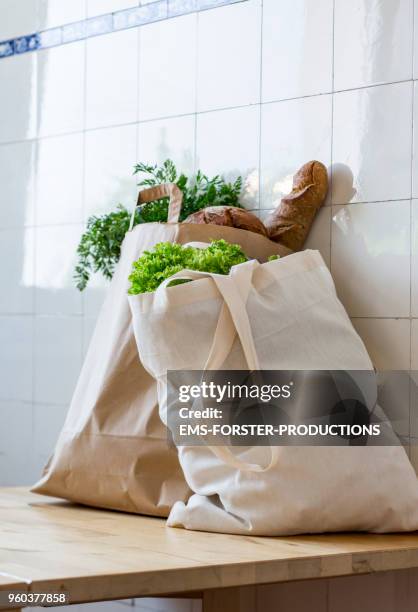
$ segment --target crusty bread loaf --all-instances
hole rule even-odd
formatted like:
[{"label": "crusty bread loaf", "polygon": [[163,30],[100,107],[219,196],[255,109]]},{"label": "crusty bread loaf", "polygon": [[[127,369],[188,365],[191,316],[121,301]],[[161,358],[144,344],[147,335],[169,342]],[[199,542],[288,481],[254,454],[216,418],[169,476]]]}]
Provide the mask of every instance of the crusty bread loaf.
[{"label": "crusty bread loaf", "polygon": [[260,234],[267,237],[267,232],[263,223],[253,214],[243,209],[230,206],[211,206],[198,211],[190,215],[185,219],[184,223],[207,224],[211,224],[223,226],[228,226],[242,229]]},{"label": "crusty bread loaf", "polygon": [[273,213],[266,219],[265,224],[269,238],[295,251],[302,249],[318,209],[322,206],[328,191],[328,177],[326,168],[320,161],[310,161],[302,166],[293,178],[293,187],[290,194],[282,198],[281,203]]}]

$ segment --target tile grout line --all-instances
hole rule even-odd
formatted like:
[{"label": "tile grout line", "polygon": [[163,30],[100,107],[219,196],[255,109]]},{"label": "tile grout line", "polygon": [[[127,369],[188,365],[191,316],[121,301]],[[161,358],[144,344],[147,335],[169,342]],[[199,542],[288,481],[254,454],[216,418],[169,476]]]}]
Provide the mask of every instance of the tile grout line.
[{"label": "tile grout line", "polygon": [[[410,176],[410,234],[409,232],[410,242],[409,289],[409,312],[410,316],[409,333],[409,368],[412,373],[412,352],[413,350],[412,339],[412,266],[413,237],[412,230],[412,223],[413,219],[412,212],[413,207],[412,203],[414,182],[413,179],[414,155],[414,110],[415,87],[413,79],[414,74],[415,31],[415,0],[412,0],[412,36],[411,81],[412,92],[411,93],[411,127],[412,131],[411,138],[411,153]],[[413,408],[412,403],[412,383],[410,379],[409,386],[409,453],[411,445],[412,417]]]},{"label": "tile grout line", "polygon": [[34,224],[33,231],[33,255],[32,273],[33,275],[32,300],[31,331],[31,377],[31,415],[32,419],[31,428],[31,455],[33,456],[34,450],[35,426],[35,412],[34,408],[36,391],[36,376],[37,372],[36,353],[36,314],[38,306],[38,298],[36,289],[37,267],[36,262],[37,258],[38,234],[37,228],[38,214],[38,188],[37,181],[39,157],[39,141],[37,137],[40,123],[39,94],[38,88],[39,78],[39,56],[34,57],[36,79],[35,92],[36,107],[35,108],[35,131],[36,137],[33,141],[34,151],[33,150],[34,159],[33,194],[33,212],[32,210]]},{"label": "tile grout line", "polygon": [[195,89],[194,94],[195,98],[194,103],[194,109],[193,118],[194,124],[193,147],[194,147],[193,154],[193,173],[195,174],[200,164],[198,162],[198,111],[199,89],[199,81],[198,77],[199,73],[199,59],[200,55],[199,50],[199,39],[201,26],[199,12],[196,15],[196,22],[195,26],[196,30],[195,51],[195,64],[194,71]]},{"label": "tile grout line", "polygon": [[141,38],[140,32],[138,29],[137,48],[137,55],[136,76],[137,84],[136,115],[137,119],[136,130],[136,143],[135,147],[136,153],[136,164],[142,155],[140,153],[141,149],[141,144],[140,140],[141,136],[140,127],[141,123],[140,118],[141,90],[140,81],[142,69],[141,64],[142,43]]},{"label": "tile grout line", "polygon": [[[247,108],[261,105],[262,106],[302,100],[322,96],[332,96],[349,91],[355,91],[377,87],[395,86],[400,84],[411,83],[411,79],[407,80],[391,82],[377,85],[370,85],[350,90],[341,90],[331,91],[304,96],[283,99],[271,101],[261,101],[254,103],[205,109],[200,111],[195,112],[199,115]],[[195,113],[181,113],[173,115],[163,115],[137,121],[110,124],[85,129],[84,131],[89,133],[95,131],[104,130],[131,125],[146,123],[157,121],[174,119],[193,115]],[[36,141],[37,140],[50,139],[63,137],[82,132],[84,130],[74,130],[72,131],[53,134],[48,134],[44,136],[31,138],[4,141],[0,143],[0,147],[10,145]]]},{"label": "tile grout line", "polygon": [[260,105],[259,103],[258,132],[258,173],[259,177],[258,200],[258,215],[261,216],[262,206],[263,191],[262,182],[262,106],[263,78],[263,56],[264,38],[263,34],[264,30],[264,1],[261,0],[260,46],[260,67],[259,90],[259,97]]},{"label": "tile grout line", "polygon": [[137,49],[137,61],[135,69],[136,69],[136,81],[137,85],[136,90],[136,112],[137,122],[135,132],[135,153],[136,159],[135,163],[138,163],[140,156],[140,132],[139,128],[140,122],[140,84],[141,62],[141,41],[140,32],[138,28],[136,45]]},{"label": "tile grout line", "polygon": [[405,198],[398,198],[382,200],[369,200],[357,201],[341,202],[337,202],[324,205],[330,208],[334,207],[349,206],[360,206],[368,204],[380,204],[399,202],[408,202],[412,200],[409,196]]},{"label": "tile grout line", "polygon": [[332,69],[331,80],[333,93],[331,95],[331,131],[330,160],[331,164],[330,171],[330,201],[331,207],[329,225],[329,230],[330,234],[329,239],[329,266],[331,274],[332,272],[332,254],[333,214],[332,206],[333,204],[333,161],[334,123],[334,86],[335,80],[334,76],[335,64],[335,0],[333,0],[332,9],[332,47],[331,51],[332,55]]},{"label": "tile grout line", "polygon": [[[44,223],[37,225],[36,224],[10,225],[0,226],[0,233],[10,231],[24,231],[30,229],[61,227],[77,227],[86,225],[83,220],[81,221],[71,221],[52,223]],[[403,198],[401,199],[387,200],[371,201],[353,202],[333,204],[328,204],[323,207],[325,209],[330,209],[330,210],[349,206],[360,207],[370,205],[378,205],[383,206],[395,203],[402,203],[411,202],[410,198]],[[260,213],[272,212],[275,208],[259,208]],[[253,212],[259,210],[256,208],[247,208],[248,211]],[[417,200],[414,197],[412,200]],[[188,115],[192,117],[193,115]]]},{"label": "tile grout line", "polygon": [[[88,53],[87,42],[84,40],[84,63],[83,86],[84,90],[83,97],[83,114],[82,151],[82,203],[81,210],[83,232],[86,226],[86,145],[86,136],[87,114],[87,81]],[[83,358],[85,351],[85,336],[86,328],[85,324],[86,310],[86,303],[87,295],[83,293],[81,297],[81,327],[80,331],[81,341],[81,365],[83,362]],[[86,0],[85,5],[85,17],[87,18],[88,4]]]}]

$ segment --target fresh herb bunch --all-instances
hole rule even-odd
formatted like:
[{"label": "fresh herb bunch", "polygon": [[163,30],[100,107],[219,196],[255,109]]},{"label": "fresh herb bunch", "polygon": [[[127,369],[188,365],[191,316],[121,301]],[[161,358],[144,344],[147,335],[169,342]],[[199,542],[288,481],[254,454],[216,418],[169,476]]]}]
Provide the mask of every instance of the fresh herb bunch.
[{"label": "fresh herb bunch", "polygon": [[[81,291],[85,289],[93,272],[101,272],[107,280],[112,278],[115,266],[119,259],[122,241],[129,227],[130,214],[125,207],[119,204],[117,210],[100,216],[93,216],[88,219],[86,230],[83,234],[77,250],[78,260],[74,276],[77,288]],[[174,163],[170,160],[166,160],[161,166],[142,164],[136,164],[133,174],[141,174],[140,187],[154,186],[169,182],[176,183],[183,193],[183,202],[180,219],[184,219],[190,214],[207,206],[226,205],[240,207],[239,200],[242,184],[241,176],[232,183],[227,183],[219,176],[209,178],[199,170],[194,179],[189,179],[186,175],[178,173]],[[144,204],[135,211],[135,224],[150,222],[166,222],[168,212],[168,197],[164,199]]]},{"label": "fresh herb bunch", "polygon": [[77,288],[81,291],[85,289],[92,274],[100,271],[107,280],[112,278],[115,266],[120,257],[121,244],[130,224],[130,213],[126,208],[119,204],[116,211],[99,216],[91,216],[88,220],[86,230],[83,234],[77,249],[78,261],[75,270],[74,277]]},{"label": "fresh herb bunch", "polygon": [[[134,174],[142,174],[146,176],[137,184],[142,187],[154,186],[164,183],[175,183],[183,193],[183,202],[180,217],[180,222],[191,214],[208,206],[229,206],[242,207],[239,202],[239,198],[242,187],[242,178],[238,177],[233,183],[225,182],[221,176],[217,175],[210,179],[199,170],[193,180],[183,174],[179,174],[173,162],[168,159],[160,166],[140,163],[135,166]],[[167,221],[169,198],[164,199],[144,204],[140,208],[139,219],[144,222],[162,222]]]},{"label": "fresh herb bunch", "polygon": [[[221,239],[212,242],[207,248],[201,249],[190,246],[186,247],[179,244],[164,242],[157,244],[152,251],[145,251],[141,257],[133,264],[133,270],[129,278],[131,285],[128,293],[133,295],[155,291],[162,282],[174,274],[185,269],[195,270],[227,275],[233,266],[249,260],[239,245],[229,243]],[[175,279],[172,284],[179,284],[185,281]]]}]

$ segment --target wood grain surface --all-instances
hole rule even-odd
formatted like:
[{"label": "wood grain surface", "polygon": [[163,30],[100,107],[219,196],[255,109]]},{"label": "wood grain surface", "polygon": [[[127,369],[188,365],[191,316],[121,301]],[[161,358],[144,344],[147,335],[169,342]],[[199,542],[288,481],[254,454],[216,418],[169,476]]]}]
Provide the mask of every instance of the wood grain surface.
[{"label": "wood grain surface", "polygon": [[71,603],[196,592],[229,587],[365,573],[418,567],[418,534],[389,535],[347,534],[304,536],[277,538],[223,535],[166,528],[165,520],[88,508],[31,494],[26,489],[0,489],[0,590],[21,589],[32,592],[69,591]]}]

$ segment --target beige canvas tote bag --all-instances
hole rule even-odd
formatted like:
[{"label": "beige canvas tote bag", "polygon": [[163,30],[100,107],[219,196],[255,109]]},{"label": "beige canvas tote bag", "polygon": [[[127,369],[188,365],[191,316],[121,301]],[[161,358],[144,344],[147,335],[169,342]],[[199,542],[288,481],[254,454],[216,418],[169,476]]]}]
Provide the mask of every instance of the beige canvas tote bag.
[{"label": "beige canvas tote bag", "polygon": [[221,238],[240,244],[250,256],[264,260],[273,253],[285,254],[291,252],[260,235],[230,227],[184,224],[178,223],[182,200],[182,194],[176,185],[168,184],[140,191],[137,205],[164,197],[170,196],[168,223],[153,223],[138,225],[126,234],[122,247],[121,256],[97,322],[66,419],[54,452],[40,480],[31,490],[37,493],[63,498],[89,505],[165,517],[175,501],[186,500],[190,493],[178,461],[176,448],[168,442],[167,431],[158,414],[156,383],[140,362],[135,342],[127,294],[132,263],[147,249],[151,249],[159,242],[166,241],[183,243]]},{"label": "beige canvas tote bag", "polygon": [[[242,369],[257,370],[373,370],[372,365],[364,346],[337,297],[331,276],[318,251],[305,251],[262,265],[252,261],[234,267],[228,277],[188,271],[180,272],[175,277],[196,279],[192,282],[167,288],[170,278],[152,294],[129,296],[141,362],[157,380],[162,420],[167,421],[166,370]],[[267,447],[179,446],[179,457],[187,482],[194,493],[187,503],[180,501],[174,505],[168,519],[168,526],[219,532],[261,535],[283,535],[354,530],[380,532],[418,530],[418,489],[416,476],[403,448],[398,446],[351,447],[297,446]]]}]

